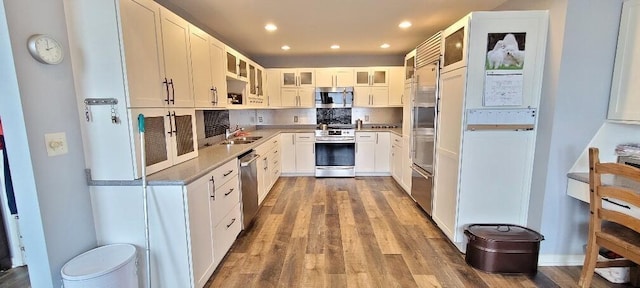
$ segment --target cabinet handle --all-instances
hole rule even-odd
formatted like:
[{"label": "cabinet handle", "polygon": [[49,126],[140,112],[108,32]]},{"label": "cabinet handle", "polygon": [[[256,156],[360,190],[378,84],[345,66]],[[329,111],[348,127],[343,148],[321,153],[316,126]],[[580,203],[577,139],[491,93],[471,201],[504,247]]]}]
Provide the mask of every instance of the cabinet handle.
[{"label": "cabinet handle", "polygon": [[355,143],[355,152],[357,155],[358,151],[358,143]]},{"label": "cabinet handle", "polygon": [[171,104],[175,104],[175,92],[174,83],[172,79],[172,77],[169,82],[170,86],[171,84],[172,99],[170,101],[173,103]]},{"label": "cabinet handle", "polygon": [[233,218],[230,223],[226,225],[226,227],[227,229],[231,227],[236,220],[236,218]]},{"label": "cabinet handle", "polygon": [[210,90],[212,91],[212,95],[213,97],[212,103],[213,105],[217,105],[218,104],[218,100],[217,89],[216,87],[212,87]]},{"label": "cabinet handle", "polygon": [[210,196],[215,202],[215,181],[213,176],[212,175],[210,180],[208,180],[212,183],[211,186]]},{"label": "cabinet handle", "polygon": [[165,76],[163,83],[165,87],[166,91],[166,99],[164,100],[168,105],[170,101],[169,88],[169,83],[167,78]]},{"label": "cabinet handle", "polygon": [[375,143],[378,144],[378,133],[376,133],[376,138]]},{"label": "cabinet handle", "polygon": [[174,131],[173,129],[173,131],[176,136],[177,136],[178,132],[177,130],[176,115],[175,111],[174,110],[172,113],[173,123],[174,121],[173,126]]},{"label": "cabinet handle", "polygon": [[293,145],[295,145],[295,135],[293,134],[291,134],[292,142]]},{"label": "cabinet handle", "polygon": [[228,172],[223,174],[223,177],[225,177],[231,174],[231,172],[232,174],[234,170],[229,170]]},{"label": "cabinet handle", "polygon": [[171,138],[173,135],[173,125],[171,117],[172,116],[170,112],[167,112],[169,113],[165,116],[167,116],[169,120],[170,128],[168,132],[167,132],[170,136]]},{"label": "cabinet handle", "polygon": [[224,196],[228,196],[230,194],[234,191],[234,188],[232,188],[226,193],[224,193]]}]

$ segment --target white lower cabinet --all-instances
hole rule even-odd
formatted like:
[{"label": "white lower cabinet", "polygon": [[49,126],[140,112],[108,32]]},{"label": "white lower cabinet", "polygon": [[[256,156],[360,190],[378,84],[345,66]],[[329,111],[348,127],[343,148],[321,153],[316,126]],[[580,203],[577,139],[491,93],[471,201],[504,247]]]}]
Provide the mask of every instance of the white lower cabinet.
[{"label": "white lower cabinet", "polygon": [[255,148],[255,151],[260,157],[257,163],[258,197],[258,202],[260,205],[277,180],[281,173],[280,146],[280,137],[274,137],[267,142]]},{"label": "white lower cabinet", "polygon": [[282,173],[288,175],[313,175],[315,172],[315,137],[314,133],[281,133],[281,151]]},{"label": "white lower cabinet", "polygon": [[188,235],[192,267],[193,282],[194,287],[203,287],[234,241],[241,230],[241,218],[240,197],[237,159],[234,159],[204,176],[191,183],[185,187],[186,202],[185,213],[188,217]]},{"label": "white lower cabinet", "polygon": [[402,141],[400,137],[396,135],[392,135],[391,144],[391,173],[393,177],[398,183],[402,183],[402,152],[401,154],[402,146]]},{"label": "white lower cabinet", "polygon": [[356,132],[356,144],[355,167],[355,171],[361,175],[365,175],[369,173],[374,174],[384,174],[388,175],[390,172],[390,137],[389,132]]}]

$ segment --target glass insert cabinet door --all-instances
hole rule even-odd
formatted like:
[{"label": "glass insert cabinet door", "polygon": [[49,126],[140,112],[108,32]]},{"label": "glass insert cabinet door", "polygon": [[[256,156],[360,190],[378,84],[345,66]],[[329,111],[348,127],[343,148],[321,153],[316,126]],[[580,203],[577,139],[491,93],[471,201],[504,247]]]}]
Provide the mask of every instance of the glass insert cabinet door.
[{"label": "glass insert cabinet door", "polygon": [[237,64],[237,60],[236,56],[228,52],[227,53],[227,71],[230,73],[238,75]]},{"label": "glass insert cabinet door", "polygon": [[315,72],[311,71],[287,70],[282,72],[281,83],[281,87],[292,87],[311,86],[315,86],[314,77],[314,73]]},{"label": "glass insert cabinet door", "polygon": [[[145,153],[145,164],[147,175],[193,158],[197,157],[197,143],[195,140],[195,111],[192,109],[173,109],[169,110],[160,108],[156,109],[151,108],[147,109],[131,109],[132,119],[136,119],[139,114],[143,114],[145,118],[145,129],[144,138],[145,140],[144,151],[140,151],[140,134],[137,128],[137,120],[132,124],[135,125],[134,142],[136,145],[137,156],[140,153]],[[141,169],[137,168],[136,178],[141,177]],[[135,160],[139,168],[141,164],[139,155]]]},{"label": "glass insert cabinet door", "polygon": [[376,69],[372,70],[366,70],[356,71],[355,81],[356,86],[388,86],[388,71],[385,69]]}]

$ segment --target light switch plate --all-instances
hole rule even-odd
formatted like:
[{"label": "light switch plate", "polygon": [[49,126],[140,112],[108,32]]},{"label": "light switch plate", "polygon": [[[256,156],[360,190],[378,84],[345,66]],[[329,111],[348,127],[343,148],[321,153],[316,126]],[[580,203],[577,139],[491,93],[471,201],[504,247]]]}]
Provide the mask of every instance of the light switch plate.
[{"label": "light switch plate", "polygon": [[48,156],[52,157],[53,156],[63,155],[68,153],[67,141],[66,137],[66,133],[62,132],[58,133],[49,133],[45,134],[45,144]]}]

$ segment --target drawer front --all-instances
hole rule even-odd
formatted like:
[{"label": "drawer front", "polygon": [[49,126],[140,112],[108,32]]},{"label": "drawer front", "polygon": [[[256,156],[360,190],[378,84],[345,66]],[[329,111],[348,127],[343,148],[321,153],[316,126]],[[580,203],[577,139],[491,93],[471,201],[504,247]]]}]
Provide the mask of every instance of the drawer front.
[{"label": "drawer front", "polygon": [[280,144],[279,143],[279,138],[281,137],[275,137],[270,140],[269,139],[269,143],[271,143],[271,149],[279,149]]},{"label": "drawer front", "polygon": [[391,134],[391,144],[394,145],[399,146],[397,147],[402,147],[402,138],[394,134]]},{"label": "drawer front", "polygon": [[236,177],[238,174],[238,163],[237,159],[234,159],[217,168],[212,172],[214,179],[216,189],[222,185],[223,185],[231,179]]},{"label": "drawer front", "polygon": [[223,219],[216,227],[214,233],[214,261],[217,265],[222,260],[240,232],[241,230],[241,225],[242,221],[241,216],[240,206],[238,203]]},{"label": "drawer front", "polygon": [[270,155],[271,163],[273,166],[274,167],[279,167],[281,158],[280,153],[280,149],[278,148],[272,150]]},{"label": "drawer front", "polygon": [[213,220],[214,225],[217,225],[231,209],[237,205],[240,201],[239,181],[235,177],[219,187],[215,188],[215,195],[213,207],[214,221]]},{"label": "drawer front", "polygon": [[374,142],[376,138],[375,132],[357,132],[356,135],[356,141],[359,142]]},{"label": "drawer front", "polygon": [[315,137],[314,133],[297,133],[295,134],[296,142],[315,142]]}]

